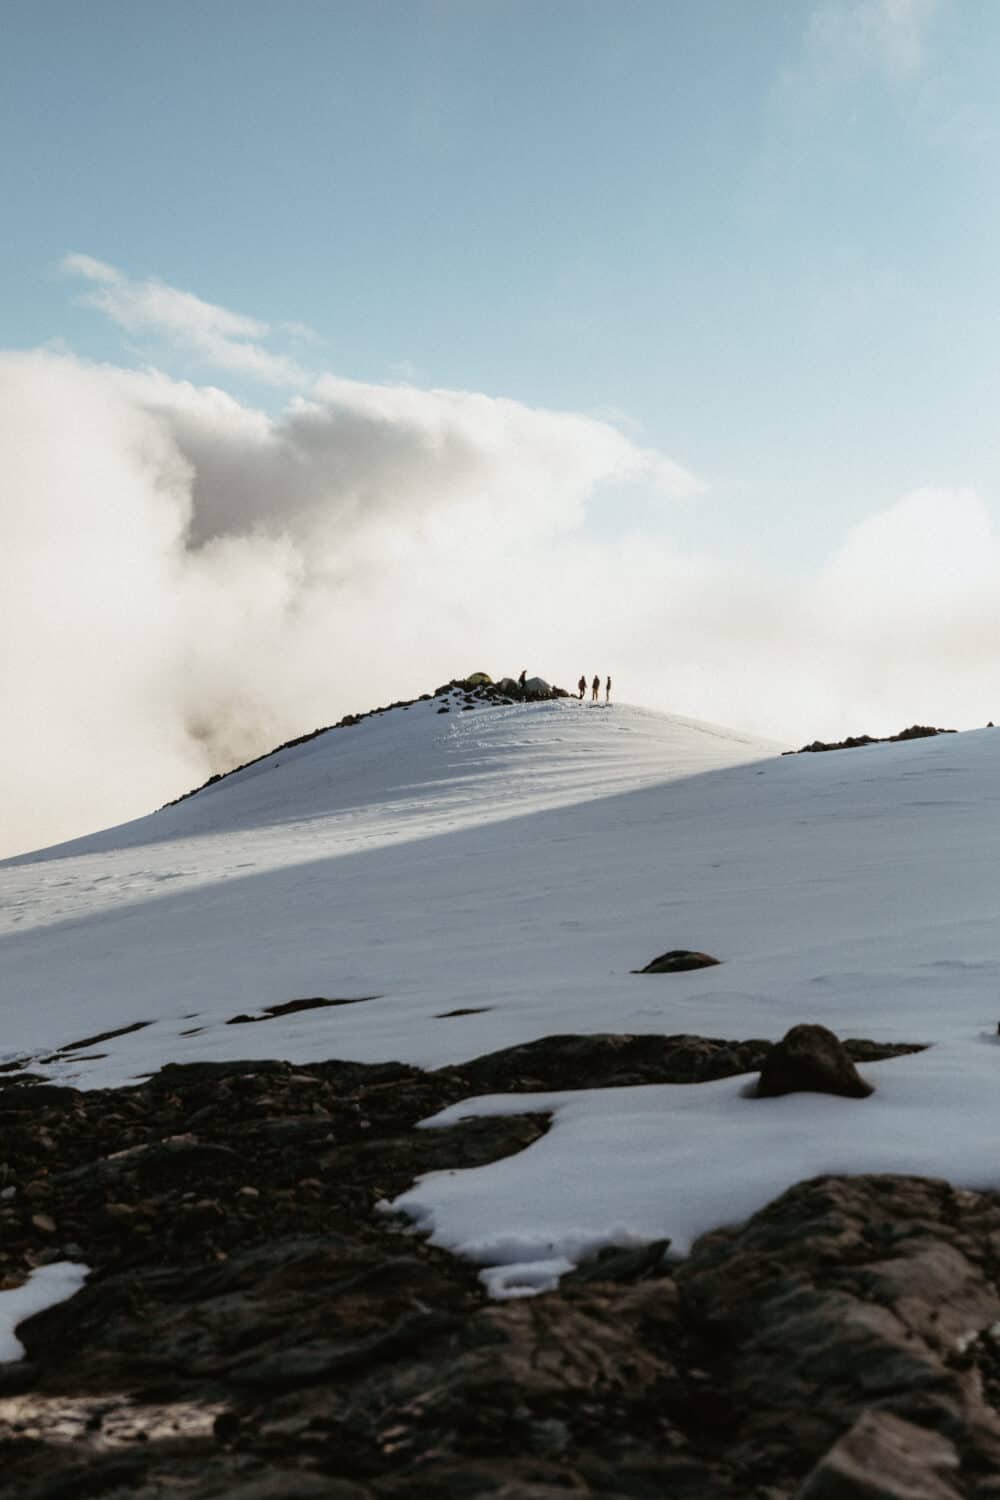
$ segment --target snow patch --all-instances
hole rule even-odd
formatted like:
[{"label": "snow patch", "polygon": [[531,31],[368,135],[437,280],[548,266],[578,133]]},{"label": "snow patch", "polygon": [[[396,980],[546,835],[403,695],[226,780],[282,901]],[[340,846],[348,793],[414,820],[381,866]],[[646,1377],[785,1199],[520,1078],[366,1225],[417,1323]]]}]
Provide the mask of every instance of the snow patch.
[{"label": "snow patch", "polygon": [[54,1263],[35,1269],[24,1284],[15,1288],[0,1292],[0,1362],[12,1362],[23,1358],[26,1351],[15,1333],[16,1327],[27,1318],[72,1297],[84,1283],[91,1269],[82,1263],[65,1261]]}]

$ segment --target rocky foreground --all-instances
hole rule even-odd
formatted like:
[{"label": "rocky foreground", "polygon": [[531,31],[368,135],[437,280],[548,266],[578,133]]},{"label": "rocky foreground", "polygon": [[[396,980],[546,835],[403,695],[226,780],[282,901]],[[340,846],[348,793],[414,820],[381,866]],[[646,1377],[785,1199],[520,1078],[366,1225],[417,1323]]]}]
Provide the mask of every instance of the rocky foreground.
[{"label": "rocky foreground", "polygon": [[[417,1120],[477,1092],[699,1081],[760,1069],[769,1045],[689,1037],[554,1037],[430,1074],[398,1065],[235,1063],[167,1067],[137,1088],[79,1093],[12,1071],[0,1076],[0,1278],[9,1287],[49,1260],[84,1259],[94,1273],[77,1297],[20,1324],[27,1360],[0,1366],[0,1496],[28,1500],[110,1497],[271,1500],[455,1497],[459,1500],[662,1500],[945,1500],[1000,1497],[1000,1196],[907,1177],[822,1178],[796,1186],[746,1224],[706,1235],[684,1263],[672,1264],[662,1245],[607,1254],[564,1278],[558,1292],[505,1304],[486,1301],[473,1269],[373,1209],[428,1169],[472,1166],[525,1148],[548,1127],[543,1115],[471,1120],[447,1130],[414,1131]],[[856,1063],[900,1050],[849,1042]]]}]

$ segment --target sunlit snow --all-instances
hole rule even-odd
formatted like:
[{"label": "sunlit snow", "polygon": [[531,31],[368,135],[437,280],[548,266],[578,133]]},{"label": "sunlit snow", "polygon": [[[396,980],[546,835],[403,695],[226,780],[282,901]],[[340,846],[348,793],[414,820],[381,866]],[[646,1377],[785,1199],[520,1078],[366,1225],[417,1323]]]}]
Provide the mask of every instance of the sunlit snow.
[{"label": "sunlit snow", "polygon": [[[398,1202],[441,1243],[479,1261],[495,1294],[535,1290],[598,1245],[669,1236],[680,1253],[700,1230],[744,1217],[797,1179],[827,1170],[903,1170],[1000,1187],[997,1018],[1000,1014],[1000,732],[989,731],[795,758],[748,737],[636,709],[560,703],[437,714],[435,702],[397,710],[274,756],[175,807],[115,830],[0,866],[3,1056],[83,1088],[124,1083],[171,1061],[241,1057],[393,1059],[433,1067],[556,1033],[595,1031],[776,1038],[797,1021],[821,1021],[842,1035],[935,1044],[926,1052],[863,1068],[878,1092],[862,1102],[807,1095],[761,1102],[745,1097],[747,1080],[480,1100],[457,1106],[446,1117],[530,1108],[554,1112],[551,1132],[521,1154],[473,1171],[429,1174]],[[723,961],[713,969],[663,977],[630,973],[668,947],[704,948]],[[231,1017],[308,995],[365,1001],[229,1027]],[[143,1029],[58,1056],[67,1044],[142,1020]]]}]

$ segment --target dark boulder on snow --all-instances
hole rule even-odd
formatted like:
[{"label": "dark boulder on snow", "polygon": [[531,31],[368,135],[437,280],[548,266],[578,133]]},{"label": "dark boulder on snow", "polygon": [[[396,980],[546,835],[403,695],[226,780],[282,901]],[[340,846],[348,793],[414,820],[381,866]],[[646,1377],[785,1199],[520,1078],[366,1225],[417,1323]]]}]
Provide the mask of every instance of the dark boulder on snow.
[{"label": "dark boulder on snow", "polygon": [[762,1066],[756,1092],[757,1097],[774,1097],[800,1091],[828,1093],[850,1098],[865,1098],[874,1091],[872,1086],[862,1079],[842,1042],[827,1028],[817,1024],[801,1024],[794,1027],[768,1053]]},{"label": "dark boulder on snow", "polygon": [[634,973],[674,973],[690,971],[719,964],[721,961],[703,952],[681,949],[675,949],[666,952],[653,959],[644,968],[630,971]]}]

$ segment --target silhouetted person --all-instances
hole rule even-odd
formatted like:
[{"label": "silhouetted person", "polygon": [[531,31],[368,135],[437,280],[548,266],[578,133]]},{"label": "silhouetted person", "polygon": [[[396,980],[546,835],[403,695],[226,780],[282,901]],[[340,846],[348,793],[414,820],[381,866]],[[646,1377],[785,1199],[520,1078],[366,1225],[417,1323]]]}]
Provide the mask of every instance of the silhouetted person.
[{"label": "silhouetted person", "polygon": [[518,680],[518,684],[522,694],[524,694],[526,685],[526,668],[520,674]]},{"label": "silhouetted person", "polygon": [[582,702],[586,689],[586,679],[584,675],[581,676],[578,682],[579,697]]},{"label": "silhouetted person", "polygon": [[592,702],[598,702],[599,700],[600,680],[599,675],[595,675],[592,681]]},{"label": "silhouetted person", "polygon": [[606,698],[606,703],[610,704],[610,696],[612,684],[611,676],[608,676],[605,686]]}]

